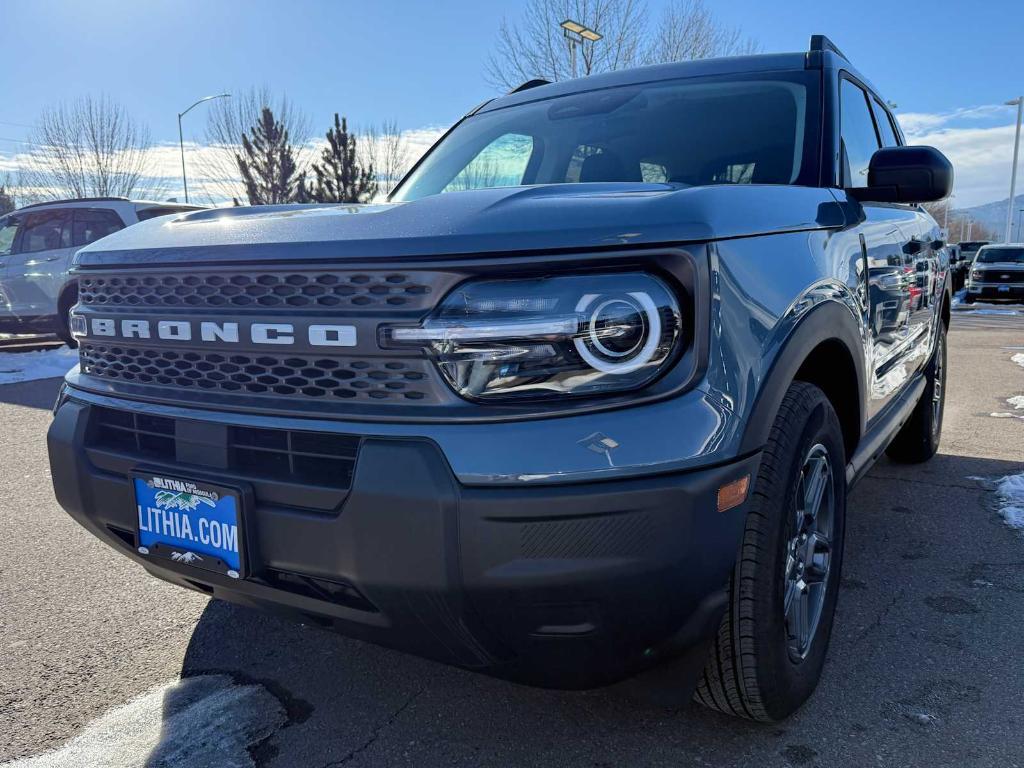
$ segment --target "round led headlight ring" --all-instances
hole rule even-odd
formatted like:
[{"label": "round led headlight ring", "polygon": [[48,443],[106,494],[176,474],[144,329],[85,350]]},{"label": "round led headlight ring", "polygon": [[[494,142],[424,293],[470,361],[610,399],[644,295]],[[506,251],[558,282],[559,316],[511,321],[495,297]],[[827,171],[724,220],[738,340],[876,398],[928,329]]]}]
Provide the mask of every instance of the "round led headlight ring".
[{"label": "round led headlight ring", "polygon": [[[649,363],[658,348],[662,333],[662,325],[657,305],[646,292],[631,292],[622,295],[586,294],[577,303],[576,312],[588,317],[574,341],[575,349],[584,361],[595,370],[614,375],[630,373]],[[633,326],[617,337],[607,337],[604,332],[607,328],[628,326],[631,320]]]}]

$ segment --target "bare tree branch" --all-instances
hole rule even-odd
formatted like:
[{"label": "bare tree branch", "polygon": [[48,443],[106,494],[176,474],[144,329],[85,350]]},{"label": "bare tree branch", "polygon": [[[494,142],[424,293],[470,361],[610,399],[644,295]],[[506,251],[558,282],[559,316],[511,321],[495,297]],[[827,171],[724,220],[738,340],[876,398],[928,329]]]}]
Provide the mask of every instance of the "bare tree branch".
[{"label": "bare tree branch", "polygon": [[363,131],[358,142],[361,166],[373,168],[379,194],[386,195],[390,193],[412,165],[413,161],[411,150],[406,140],[395,121],[385,121],[379,125],[373,123]]},{"label": "bare tree branch", "polygon": [[287,133],[295,153],[296,175],[305,173],[313,154],[310,143],[313,134],[308,118],[284,96],[275,97],[268,87],[264,86],[233,94],[230,99],[220,99],[210,102],[205,133],[206,146],[193,163],[201,181],[196,187],[206,188],[208,201],[246,197],[246,189],[240,177],[236,157],[241,150],[242,138],[251,127],[259,123],[264,107],[270,108],[275,118]]},{"label": "bare tree branch", "polygon": [[501,21],[494,52],[487,62],[487,79],[495,87],[507,90],[535,77],[556,81],[573,77],[569,45],[560,27],[562,20],[571,19],[603,34],[602,39],[594,43],[584,42],[577,49],[578,62],[577,75],[586,75],[641,65],[757,52],[759,46],[739,30],[721,24],[701,0],[674,0],[663,10],[654,27],[649,26],[649,9],[643,0],[528,0],[525,12],[518,22]]},{"label": "bare tree branch", "polygon": [[29,136],[30,149],[20,173],[19,184],[25,196],[32,199],[47,199],[110,196],[132,197],[139,192],[143,179],[150,176],[150,140],[148,130],[134,121],[123,107],[102,96],[98,98],[87,97],[46,109]]}]

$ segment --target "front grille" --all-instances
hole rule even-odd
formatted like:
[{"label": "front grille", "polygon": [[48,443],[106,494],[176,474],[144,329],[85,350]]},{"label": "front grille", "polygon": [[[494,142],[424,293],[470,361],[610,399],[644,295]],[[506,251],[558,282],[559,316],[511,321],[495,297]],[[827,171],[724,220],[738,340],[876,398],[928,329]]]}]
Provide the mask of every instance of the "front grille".
[{"label": "front grille", "polygon": [[1024,271],[1015,271],[985,270],[981,272],[981,277],[977,279],[979,282],[1009,284],[1024,283]]},{"label": "front grille", "polygon": [[429,280],[420,280],[404,273],[374,272],[280,272],[269,272],[121,275],[91,276],[87,274],[79,277],[79,302],[83,305],[101,307],[119,306],[205,308],[275,308],[300,310],[397,308],[410,309],[424,307],[434,289]]},{"label": "front grille", "polygon": [[184,351],[86,343],[79,348],[82,373],[110,380],[140,384],[172,386],[200,390],[270,396],[295,396],[325,400],[422,401],[428,394],[426,361],[417,359],[376,361],[371,359],[332,358]]},{"label": "front grille", "polygon": [[175,431],[173,419],[132,412],[97,407],[93,409],[92,433],[89,444],[152,459],[167,460],[175,460]]},{"label": "front grille", "polygon": [[239,427],[230,427],[228,434],[229,455],[232,468],[246,474],[263,477],[293,480],[342,488],[350,487],[359,441],[357,437],[324,433]]},{"label": "front grille", "polygon": [[[244,427],[226,427],[227,467],[221,468],[231,473],[261,481],[279,481],[301,483],[345,491],[350,487],[359,445],[359,438],[355,436],[303,431]],[[88,447],[125,453],[140,459],[162,462],[177,462],[176,419],[93,406],[91,426],[87,442]]]}]

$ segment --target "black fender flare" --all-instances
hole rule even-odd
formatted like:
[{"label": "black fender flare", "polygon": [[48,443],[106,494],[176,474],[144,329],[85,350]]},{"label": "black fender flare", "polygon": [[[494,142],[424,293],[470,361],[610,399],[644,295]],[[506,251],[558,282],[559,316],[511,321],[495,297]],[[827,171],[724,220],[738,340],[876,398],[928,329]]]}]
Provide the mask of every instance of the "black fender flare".
[{"label": "black fender flare", "polygon": [[857,440],[863,435],[865,426],[865,365],[862,335],[858,322],[847,305],[833,301],[822,303],[808,311],[797,323],[784,342],[782,348],[775,358],[758,392],[741,441],[741,453],[758,451],[766,444],[784,395],[811,352],[823,342],[836,341],[846,348],[856,369],[859,420]]}]

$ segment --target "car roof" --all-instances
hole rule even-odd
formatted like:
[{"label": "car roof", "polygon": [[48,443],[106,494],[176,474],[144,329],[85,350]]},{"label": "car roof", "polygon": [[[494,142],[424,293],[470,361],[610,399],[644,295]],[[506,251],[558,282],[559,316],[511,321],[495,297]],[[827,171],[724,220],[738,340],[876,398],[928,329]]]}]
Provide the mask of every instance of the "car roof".
[{"label": "car roof", "polygon": [[808,53],[792,53],[766,54],[706,59],[655,65],[612,71],[575,79],[534,86],[505,95],[486,103],[477,109],[478,114],[519,104],[565,95],[621,86],[704,76],[800,70],[807,68]]},{"label": "car roof", "polygon": [[77,198],[46,201],[23,206],[16,211],[45,209],[55,207],[94,207],[98,204],[105,203],[110,203],[112,208],[123,204],[148,207],[160,206],[158,207],[172,206],[199,210],[205,206],[168,201],[163,202],[143,200],[132,200],[126,197],[103,197]]}]

